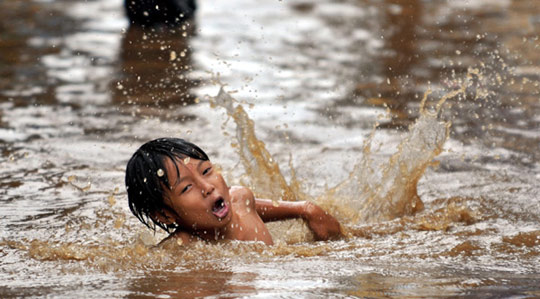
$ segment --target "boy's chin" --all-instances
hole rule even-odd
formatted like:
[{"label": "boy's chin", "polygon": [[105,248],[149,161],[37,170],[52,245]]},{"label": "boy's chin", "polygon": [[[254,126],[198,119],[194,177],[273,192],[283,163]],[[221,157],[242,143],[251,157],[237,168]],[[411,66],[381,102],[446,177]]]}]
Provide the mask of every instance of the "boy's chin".
[{"label": "boy's chin", "polygon": [[223,228],[227,226],[231,220],[232,218],[230,213],[227,214],[227,215],[222,218],[216,217],[213,214],[211,219],[199,226],[200,228],[209,229],[218,229]]},{"label": "boy's chin", "polygon": [[231,213],[228,213],[227,215],[222,218],[220,218],[216,217],[216,219],[219,224],[219,228],[224,227],[231,221],[232,217],[231,218]]}]

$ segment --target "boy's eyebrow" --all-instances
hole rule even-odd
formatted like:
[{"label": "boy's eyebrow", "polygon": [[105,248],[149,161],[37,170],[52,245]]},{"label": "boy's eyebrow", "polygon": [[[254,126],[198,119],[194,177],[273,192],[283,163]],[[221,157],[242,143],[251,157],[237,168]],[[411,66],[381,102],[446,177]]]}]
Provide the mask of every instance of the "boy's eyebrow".
[{"label": "boy's eyebrow", "polygon": [[180,178],[180,177],[179,177],[174,184],[171,189],[175,189],[182,181],[186,179],[185,177]]},{"label": "boy's eyebrow", "polygon": [[202,160],[198,163],[197,168],[198,168],[205,162],[208,160]]},{"label": "boy's eyebrow", "polygon": [[[179,176],[175,183],[171,187],[171,189],[175,189],[182,181],[186,179],[186,177],[180,175],[180,170],[178,170],[178,176]],[[202,160],[198,163],[197,168],[198,169],[199,169],[201,165],[205,162],[210,161],[208,160]]]}]

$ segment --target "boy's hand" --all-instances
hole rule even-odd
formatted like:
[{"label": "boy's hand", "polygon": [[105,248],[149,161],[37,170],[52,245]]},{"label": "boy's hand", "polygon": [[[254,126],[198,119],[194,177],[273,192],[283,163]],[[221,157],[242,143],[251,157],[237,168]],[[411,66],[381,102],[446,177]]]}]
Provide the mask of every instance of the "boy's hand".
[{"label": "boy's hand", "polygon": [[308,226],[315,235],[315,240],[322,241],[341,236],[342,235],[341,228],[339,222],[335,218],[318,206],[310,202],[304,202],[302,217],[306,222]]}]

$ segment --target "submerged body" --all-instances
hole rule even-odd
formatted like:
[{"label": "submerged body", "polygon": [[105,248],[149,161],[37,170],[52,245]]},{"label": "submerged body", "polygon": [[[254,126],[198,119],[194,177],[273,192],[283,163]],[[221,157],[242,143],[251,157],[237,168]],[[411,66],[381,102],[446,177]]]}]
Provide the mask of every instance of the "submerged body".
[{"label": "submerged body", "polygon": [[296,218],[303,218],[314,234],[316,240],[327,240],[341,235],[340,224],[336,219],[316,205],[307,201],[291,202],[256,199],[252,191],[244,187],[228,187],[219,170],[214,167],[203,151],[194,145],[181,139],[163,138],[151,141],[142,146],[134,155],[128,164],[126,172],[126,182],[131,209],[142,222],[148,225],[143,216],[149,217],[155,224],[167,230],[175,228],[167,239],[175,238],[183,244],[199,240],[213,241],[228,240],[261,241],[268,245],[272,245],[274,241],[263,222]]}]

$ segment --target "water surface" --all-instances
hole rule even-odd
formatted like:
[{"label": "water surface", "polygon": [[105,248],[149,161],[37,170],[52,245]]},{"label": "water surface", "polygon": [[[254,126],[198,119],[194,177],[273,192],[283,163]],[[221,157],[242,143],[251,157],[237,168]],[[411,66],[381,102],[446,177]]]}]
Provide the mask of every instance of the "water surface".
[{"label": "water surface", "polygon": [[[196,19],[182,28],[147,32],[128,27],[120,0],[66,1],[27,1],[5,0],[0,3],[0,234],[0,294],[4,297],[34,296],[89,297],[181,296],[252,297],[372,297],[395,296],[428,297],[540,297],[540,202],[539,198],[540,122],[540,9],[533,0],[447,1],[388,0],[302,1],[200,1]],[[228,183],[255,186],[267,177],[249,171],[238,152],[246,142],[236,139],[236,123],[222,107],[209,104],[223,83],[253,121],[255,133],[297,195],[325,204],[343,223],[348,237],[334,242],[311,242],[309,233],[298,221],[271,224],[276,246],[242,242],[152,248],[164,235],[151,233],[130,214],[123,182],[125,162],[142,142],[162,136],[184,137],[200,145],[222,167]],[[454,92],[416,139],[408,128],[421,116],[420,102],[428,90],[426,108],[432,112],[441,98]],[[405,151],[402,145],[408,143],[408,160],[414,171],[403,171],[392,157]],[[376,165],[359,180],[347,180],[356,165]],[[445,122],[451,124],[446,142],[436,141]],[[348,181],[337,193],[334,186]],[[431,165],[431,154],[438,154]]]}]

